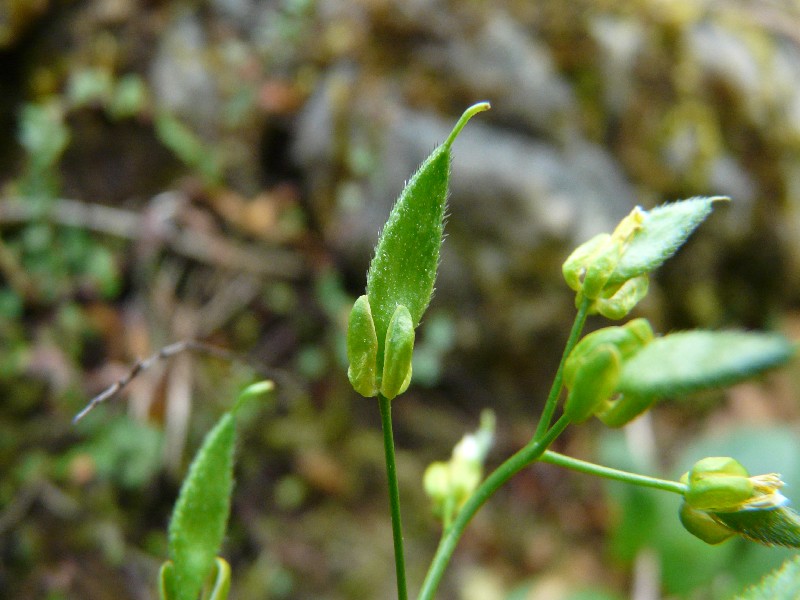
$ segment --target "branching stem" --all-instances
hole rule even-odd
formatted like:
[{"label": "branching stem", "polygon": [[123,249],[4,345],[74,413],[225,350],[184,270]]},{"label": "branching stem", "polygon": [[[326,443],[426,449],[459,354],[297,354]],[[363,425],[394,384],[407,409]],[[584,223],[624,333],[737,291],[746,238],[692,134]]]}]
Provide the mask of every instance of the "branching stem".
[{"label": "branching stem", "polygon": [[588,474],[639,486],[662,490],[682,495],[687,491],[687,486],[679,482],[660,479],[615,469],[577,459],[547,450],[542,454],[540,461]]},{"label": "branching stem", "polygon": [[527,466],[539,459],[548,447],[563,431],[569,423],[568,419],[562,416],[539,440],[533,440],[503,463],[485,479],[459,512],[452,524],[444,533],[417,600],[433,600],[439,584],[458,542],[467,526],[476,513],[491,496],[514,475]]},{"label": "branching stem", "polygon": [[567,358],[579,340],[585,324],[591,301],[585,298],[580,304],[574,321],[563,353],[554,378],[553,383],[544,407],[533,439],[537,440],[543,437],[548,430],[557,406],[559,397],[563,386],[563,369]]}]

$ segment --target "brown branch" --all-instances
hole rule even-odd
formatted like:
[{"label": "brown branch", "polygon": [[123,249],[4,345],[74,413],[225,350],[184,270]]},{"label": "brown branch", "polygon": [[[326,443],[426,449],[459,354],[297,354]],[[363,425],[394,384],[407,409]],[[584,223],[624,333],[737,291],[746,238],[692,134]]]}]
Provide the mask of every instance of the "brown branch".
[{"label": "brown branch", "polygon": [[245,364],[262,375],[281,382],[284,387],[297,396],[306,392],[303,386],[290,374],[280,369],[266,368],[245,357],[227,349],[194,340],[184,340],[166,346],[144,359],[137,361],[126,375],[91,399],[85,407],[73,417],[72,423],[76,424],[101,403],[115,396],[126,388],[135,377],[161,360],[166,360],[186,350],[229,362]]},{"label": "brown branch", "polygon": [[141,372],[151,367],[158,362],[169,358],[187,350],[197,352],[228,361],[238,361],[239,357],[234,353],[224,349],[193,340],[185,340],[163,347],[157,352],[144,359],[137,361],[127,375],[123,377],[99,394],[92,398],[86,406],[72,420],[73,424],[78,422],[99,404],[111,398],[120,392]]}]

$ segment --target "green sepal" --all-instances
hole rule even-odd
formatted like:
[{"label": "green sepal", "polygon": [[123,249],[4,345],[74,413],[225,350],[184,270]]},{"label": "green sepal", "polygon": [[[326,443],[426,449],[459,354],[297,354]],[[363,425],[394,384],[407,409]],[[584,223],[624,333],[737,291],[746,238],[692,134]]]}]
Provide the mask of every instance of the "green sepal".
[{"label": "green sepal", "polygon": [[159,596],[160,600],[174,600],[173,590],[176,589],[174,581],[174,565],[171,559],[163,562],[159,570]]},{"label": "green sepal", "polygon": [[211,585],[210,590],[206,596],[207,600],[227,600],[229,594],[231,581],[231,572],[230,565],[222,557],[216,557],[215,562],[215,570]]},{"label": "green sepal", "polygon": [[734,531],[717,521],[710,515],[703,511],[694,509],[685,502],[683,502],[679,510],[679,517],[682,524],[687,531],[696,537],[711,545],[717,545],[729,539],[735,535]]},{"label": "green sepal", "polygon": [[354,389],[363,396],[368,397],[376,396],[378,392],[377,371],[378,340],[369,302],[367,295],[362,295],[356,300],[349,317],[347,336],[348,377]]},{"label": "green sepal", "polygon": [[694,509],[705,511],[735,510],[754,495],[755,489],[747,471],[738,461],[729,457],[708,457],[697,462],[687,474],[686,481],[688,488],[684,496],[686,503]]},{"label": "green sepal", "polygon": [[450,170],[451,146],[458,134],[472,116],[489,108],[489,103],[479,103],[466,110],[445,142],[436,148],[407,183],[394,206],[380,236],[367,277],[367,290],[378,341],[377,368],[379,374],[383,369],[385,337],[391,319],[398,305],[403,305],[408,309],[413,325],[417,326],[432,297],[443,233]]},{"label": "green sepal", "polygon": [[586,268],[581,291],[584,296],[590,299],[595,299],[600,296],[609,281],[617,266],[626,247],[623,241],[615,240],[612,235],[602,251],[598,251]]},{"label": "green sepal", "polygon": [[571,253],[562,265],[562,273],[565,280],[569,287],[575,291],[580,292],[583,286],[583,279],[586,273],[586,265],[596,253],[609,243],[611,236],[607,233],[601,233],[582,244]]},{"label": "green sepal", "polygon": [[612,345],[608,344],[591,349],[586,356],[586,364],[571,373],[569,379],[569,393],[565,402],[564,413],[573,423],[581,423],[593,415],[602,403],[612,395],[616,386],[621,366],[621,358],[619,350]]},{"label": "green sepal", "polygon": [[718,512],[712,513],[717,520],[744,538],[767,545],[777,545],[794,548],[800,548],[800,514],[785,505],[775,508],[760,510],[741,510],[733,512]]},{"label": "green sepal", "polygon": [[[204,600],[227,600],[230,591],[231,575],[231,570],[229,564],[222,557],[216,557],[214,563],[214,569],[212,573],[206,590],[204,590],[203,597]],[[159,598],[162,600],[174,600],[176,597],[173,591],[177,588],[174,581],[175,573],[174,563],[168,560],[162,563],[159,573]]]},{"label": "green sepal", "polygon": [[389,325],[386,335],[386,347],[384,364],[380,387],[381,394],[388,399],[392,399],[406,390],[410,384],[412,371],[412,360],[415,337],[414,323],[408,309],[403,305],[399,305],[396,309]]},{"label": "green sepal", "polygon": [[[591,312],[596,312],[611,320],[619,320],[627,316],[636,305],[647,295],[649,288],[649,275],[641,275],[625,282],[610,294],[604,293],[595,299],[592,305]],[[575,301],[581,300],[579,294]]]},{"label": "green sepal", "polygon": [[656,398],[631,394],[618,394],[617,396],[606,401],[595,414],[598,419],[604,424],[609,427],[614,428],[622,427],[646,411],[655,401]]},{"label": "green sepal", "polygon": [[671,334],[654,340],[624,363],[617,390],[623,394],[652,398],[660,398],[728,385],[747,379],[766,370],[786,363],[794,356],[795,348],[791,342],[780,334],[728,331],[716,332],[698,330]]},{"label": "green sepal", "polygon": [[708,216],[712,211],[714,202],[728,200],[726,197],[696,197],[690,199],[661,205],[646,212],[639,229],[631,239],[613,273],[608,280],[608,285],[620,284],[640,275],[652,272],[658,268],[682,246],[693,232]]},{"label": "green sepal", "polygon": [[584,297],[593,300],[605,292],[605,288],[616,268],[622,255],[633,237],[639,230],[645,213],[637,206],[618,224],[612,234],[600,234],[581,245],[569,256],[562,267],[562,271],[569,286]]}]

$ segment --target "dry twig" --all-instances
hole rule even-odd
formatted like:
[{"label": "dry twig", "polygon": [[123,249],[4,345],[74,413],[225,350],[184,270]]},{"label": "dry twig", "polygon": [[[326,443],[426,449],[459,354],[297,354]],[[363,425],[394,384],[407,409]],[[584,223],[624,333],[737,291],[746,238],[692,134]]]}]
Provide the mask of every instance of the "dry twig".
[{"label": "dry twig", "polygon": [[224,349],[193,340],[184,340],[164,347],[150,356],[135,363],[130,372],[99,394],[92,398],[86,406],[72,420],[73,424],[78,422],[99,404],[111,398],[120,392],[141,372],[151,367],[158,362],[169,358],[187,350],[230,361],[236,361],[240,359],[236,354]]}]

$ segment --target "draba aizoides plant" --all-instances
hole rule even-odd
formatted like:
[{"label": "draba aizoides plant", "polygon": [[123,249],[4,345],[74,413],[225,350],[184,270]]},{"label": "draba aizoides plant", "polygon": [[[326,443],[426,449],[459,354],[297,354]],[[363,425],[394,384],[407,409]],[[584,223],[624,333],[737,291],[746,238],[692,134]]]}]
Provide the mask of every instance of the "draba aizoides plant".
[{"label": "draba aizoides plant", "polygon": [[[709,197],[668,203],[647,211],[637,207],[610,233],[600,234],[578,247],[563,263],[563,278],[575,294],[576,315],[544,406],[527,444],[484,477],[485,460],[493,440],[495,423],[492,411],[484,411],[479,429],[460,440],[450,459],[429,465],[422,484],[443,527],[441,540],[416,598],[432,600],[463,532],[482,505],[514,475],[537,460],[612,480],[680,495],[683,501],[674,521],[702,541],[715,545],[736,536],[764,544],[800,548],[800,518],[781,491],[783,484],[779,474],[752,475],[733,457],[701,457],[679,481],[669,481],[578,460],[549,450],[550,445],[571,425],[578,425],[596,416],[607,427],[622,427],[649,409],[656,401],[735,383],[787,363],[797,353],[797,345],[779,334],[738,331],[687,331],[658,335],[646,319],[637,318],[581,336],[588,315],[597,314],[616,322],[624,319],[647,294],[649,275],[674,254],[724,197]],[[391,405],[411,384],[415,331],[430,301],[433,291],[443,234],[452,145],[471,117],[490,108],[484,101],[467,109],[443,144],[436,148],[405,186],[382,231],[367,276],[366,293],[356,300],[349,317],[347,333],[348,378],[356,392],[368,398],[376,398],[382,421],[399,600],[408,600],[399,494],[392,429]],[[161,600],[196,600],[203,589],[204,599],[225,600],[230,584],[230,568],[218,555],[230,506],[236,407],[208,434],[185,479],[169,528],[169,559],[162,568],[160,583]],[[800,590],[800,562],[794,560],[745,593],[742,599],[795,598]],[[272,389],[272,382],[262,382],[246,389],[237,403]],[[555,419],[563,395],[561,415]]]},{"label": "draba aizoides plant", "polygon": [[[491,495],[517,472],[538,460],[612,479],[680,494],[684,498],[678,519],[688,531],[711,545],[737,535],[762,543],[800,547],[800,520],[779,490],[783,484],[777,474],[751,476],[734,458],[702,458],[680,481],[666,481],[580,461],[547,449],[570,424],[579,424],[594,416],[610,428],[623,426],[647,410],[657,400],[738,382],[790,361],[797,347],[781,335],[735,331],[690,331],[657,336],[646,319],[639,318],[580,337],[588,315],[595,313],[614,321],[624,319],[647,294],[649,275],[675,252],[712,211],[714,205],[728,198],[695,198],[646,210],[637,207],[610,233],[599,234],[576,249],[563,263],[564,280],[575,293],[577,314],[541,416],[529,443],[483,479],[483,464],[493,437],[494,416],[484,413],[479,431],[464,437],[448,462],[435,462],[426,470],[423,485],[443,526],[443,536],[418,596],[419,600],[433,600],[446,567],[467,524]],[[409,387],[415,330],[431,298],[443,232],[451,145],[470,117],[490,107],[486,102],[468,108],[444,144],[435,149],[402,191],[380,236],[367,276],[366,294],[356,300],[349,319],[347,339],[349,377],[354,389],[365,397],[377,397],[383,425],[399,600],[408,598],[404,564],[402,530],[392,434],[391,402]],[[561,417],[553,421],[563,389],[567,391]]]}]

